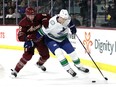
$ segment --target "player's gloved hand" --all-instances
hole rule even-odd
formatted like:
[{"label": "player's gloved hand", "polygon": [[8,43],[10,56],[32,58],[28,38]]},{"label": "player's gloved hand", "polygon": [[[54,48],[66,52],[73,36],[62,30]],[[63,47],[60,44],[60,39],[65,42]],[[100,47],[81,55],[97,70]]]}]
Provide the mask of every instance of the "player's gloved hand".
[{"label": "player's gloved hand", "polygon": [[26,48],[30,48],[34,46],[34,44],[32,40],[28,40],[30,41],[25,41],[24,46]]}]

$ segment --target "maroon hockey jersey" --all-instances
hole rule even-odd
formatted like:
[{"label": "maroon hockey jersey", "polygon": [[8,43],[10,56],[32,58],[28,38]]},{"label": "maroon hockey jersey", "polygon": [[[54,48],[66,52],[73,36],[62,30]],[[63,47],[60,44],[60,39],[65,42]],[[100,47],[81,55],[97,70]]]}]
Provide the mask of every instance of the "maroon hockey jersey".
[{"label": "maroon hockey jersey", "polygon": [[[36,32],[37,34],[38,29],[40,29],[42,25],[45,27],[49,26],[48,25],[49,19],[50,19],[50,15],[46,14],[36,14],[33,21],[30,20],[26,17],[23,18],[19,23],[19,28],[18,37],[19,41],[26,41],[28,39],[36,40]],[[33,31],[29,31],[29,29],[32,27],[36,29]]]}]

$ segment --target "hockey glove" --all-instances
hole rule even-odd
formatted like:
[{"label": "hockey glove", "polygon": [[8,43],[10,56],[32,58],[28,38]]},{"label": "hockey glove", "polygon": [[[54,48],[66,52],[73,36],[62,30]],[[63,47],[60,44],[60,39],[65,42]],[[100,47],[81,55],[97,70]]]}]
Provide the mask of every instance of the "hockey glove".
[{"label": "hockey glove", "polygon": [[25,41],[24,46],[26,48],[30,48],[34,46],[34,45],[33,41],[29,40],[31,41]]}]

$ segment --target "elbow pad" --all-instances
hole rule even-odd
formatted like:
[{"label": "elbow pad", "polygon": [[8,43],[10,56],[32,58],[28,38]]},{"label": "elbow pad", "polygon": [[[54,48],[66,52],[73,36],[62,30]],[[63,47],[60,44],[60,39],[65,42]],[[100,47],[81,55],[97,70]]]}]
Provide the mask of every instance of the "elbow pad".
[{"label": "elbow pad", "polygon": [[68,25],[69,29],[70,28],[72,34],[75,34],[77,32],[76,29],[75,25],[73,24],[72,19]]}]

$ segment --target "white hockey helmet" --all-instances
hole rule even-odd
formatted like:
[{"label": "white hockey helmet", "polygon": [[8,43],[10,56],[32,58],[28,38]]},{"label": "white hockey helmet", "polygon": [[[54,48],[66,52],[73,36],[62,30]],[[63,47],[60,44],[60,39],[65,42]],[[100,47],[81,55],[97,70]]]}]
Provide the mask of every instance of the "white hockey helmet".
[{"label": "white hockey helmet", "polygon": [[66,9],[62,9],[58,15],[59,16],[65,19],[69,19],[70,17],[70,16],[67,10]]}]

